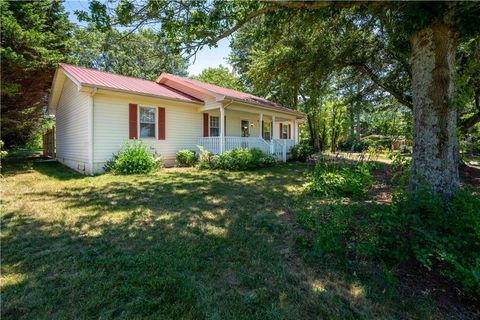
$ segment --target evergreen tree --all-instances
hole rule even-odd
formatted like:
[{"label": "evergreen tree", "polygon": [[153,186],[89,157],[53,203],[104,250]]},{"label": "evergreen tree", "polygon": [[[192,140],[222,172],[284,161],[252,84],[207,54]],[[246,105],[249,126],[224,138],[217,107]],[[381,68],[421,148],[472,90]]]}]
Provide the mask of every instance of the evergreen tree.
[{"label": "evergreen tree", "polygon": [[16,2],[1,1],[1,64],[1,138],[8,148],[22,146],[33,138],[41,129],[45,119],[45,108],[47,104],[49,90],[57,63],[65,60],[69,49],[70,32],[72,27],[60,1]]}]

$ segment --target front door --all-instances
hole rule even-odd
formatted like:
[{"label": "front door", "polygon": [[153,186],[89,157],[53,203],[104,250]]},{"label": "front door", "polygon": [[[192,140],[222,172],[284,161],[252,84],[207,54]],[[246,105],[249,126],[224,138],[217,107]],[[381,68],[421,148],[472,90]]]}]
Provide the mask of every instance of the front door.
[{"label": "front door", "polygon": [[241,136],[244,137],[249,137],[249,121],[247,120],[241,120]]}]

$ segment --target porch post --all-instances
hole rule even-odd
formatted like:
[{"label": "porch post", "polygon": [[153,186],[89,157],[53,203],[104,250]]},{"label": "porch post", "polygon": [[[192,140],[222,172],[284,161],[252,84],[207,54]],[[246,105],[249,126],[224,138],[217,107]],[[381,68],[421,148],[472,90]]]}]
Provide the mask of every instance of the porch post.
[{"label": "porch post", "polygon": [[263,113],[260,113],[259,116],[259,137],[262,138],[263,138]]},{"label": "porch post", "polygon": [[271,128],[270,127],[271,135],[270,146],[270,150],[271,154],[274,154],[275,152],[275,147],[274,142],[275,134],[276,130],[274,130],[275,126],[275,117],[273,114],[271,118],[272,119]]},{"label": "porch post", "polygon": [[296,119],[292,121],[293,130],[292,128],[293,134],[293,139],[295,144],[297,144],[297,124]]},{"label": "porch post", "polygon": [[277,131],[275,127],[275,116],[272,116],[272,129],[271,127],[272,133],[272,139],[277,139]]},{"label": "porch post", "polygon": [[220,154],[223,154],[224,150],[225,140],[225,110],[223,106],[224,105],[220,106]]}]

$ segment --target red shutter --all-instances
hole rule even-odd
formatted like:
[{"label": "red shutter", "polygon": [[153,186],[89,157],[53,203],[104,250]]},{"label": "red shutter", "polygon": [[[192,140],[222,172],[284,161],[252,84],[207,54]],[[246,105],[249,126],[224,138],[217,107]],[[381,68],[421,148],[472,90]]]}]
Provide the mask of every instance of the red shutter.
[{"label": "red shutter", "polygon": [[204,137],[208,137],[209,135],[209,117],[208,113],[204,113],[203,116],[203,135]]},{"label": "red shutter", "polygon": [[291,134],[291,124],[288,124],[288,138],[291,139],[292,139]]},{"label": "red shutter", "polygon": [[282,128],[283,130],[283,125],[281,122],[279,125],[279,129],[280,133],[279,138],[282,139],[283,138],[282,133],[283,133],[282,130],[283,132]]},{"label": "red shutter", "polygon": [[165,108],[159,107],[158,110],[158,139],[161,140],[165,140],[166,138],[166,125]]},{"label": "red shutter", "polygon": [[262,126],[261,129],[261,134],[262,138],[264,138],[264,134],[265,130],[264,129],[264,122],[262,119],[261,126]]},{"label": "red shutter", "polygon": [[129,139],[136,139],[138,138],[137,133],[137,114],[138,116],[137,109],[137,104],[129,104]]},{"label": "red shutter", "polygon": [[226,116],[224,116],[224,134],[226,137]]}]

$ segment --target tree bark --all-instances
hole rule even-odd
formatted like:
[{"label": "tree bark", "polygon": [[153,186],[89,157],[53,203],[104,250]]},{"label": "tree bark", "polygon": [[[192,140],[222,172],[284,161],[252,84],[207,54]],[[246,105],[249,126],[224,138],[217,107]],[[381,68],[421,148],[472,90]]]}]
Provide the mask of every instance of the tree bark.
[{"label": "tree bark", "polygon": [[413,192],[417,190],[420,185],[424,185],[432,192],[446,196],[451,195],[459,186],[458,163],[459,159],[456,132],[457,112],[454,107],[449,107],[449,102],[454,94],[454,78],[456,43],[456,39],[453,29],[445,23],[436,23],[414,34],[411,39],[412,51],[412,83],[413,105],[413,151],[411,184]]}]

